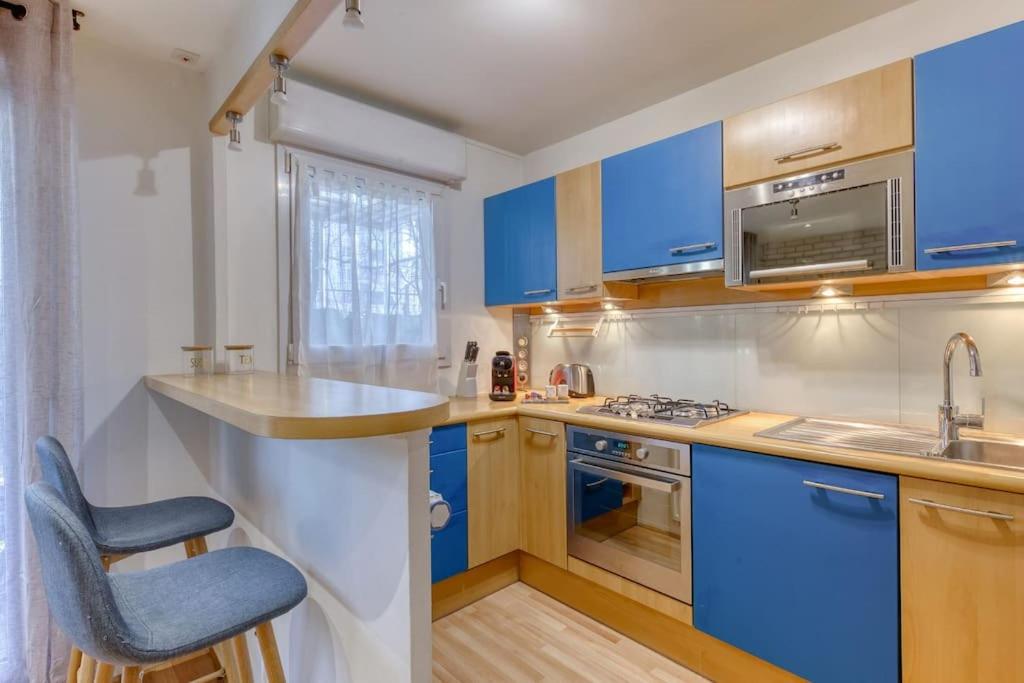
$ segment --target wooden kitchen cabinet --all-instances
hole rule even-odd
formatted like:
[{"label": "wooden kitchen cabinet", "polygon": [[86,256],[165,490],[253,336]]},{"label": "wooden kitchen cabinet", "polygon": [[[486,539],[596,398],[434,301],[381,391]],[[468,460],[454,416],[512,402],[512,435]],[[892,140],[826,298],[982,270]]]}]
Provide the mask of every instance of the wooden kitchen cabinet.
[{"label": "wooden kitchen cabinet", "polygon": [[557,275],[559,299],[573,299],[600,296],[602,292],[601,241],[602,220],[601,211],[601,169],[599,161],[556,175],[557,238]]},{"label": "wooden kitchen cabinet", "polygon": [[724,120],[724,185],[734,187],[909,147],[914,144],[913,123],[913,86],[912,61],[907,59],[830,84]]},{"label": "wooden kitchen cabinet", "polygon": [[520,540],[520,508],[518,434],[516,418],[476,422],[468,425],[468,565],[473,567],[518,549]]},{"label": "wooden kitchen cabinet", "polygon": [[567,569],[567,528],[565,428],[560,422],[523,417],[519,421],[519,439],[521,508],[520,525],[520,549],[563,569]]},{"label": "wooden kitchen cabinet", "polygon": [[907,683],[992,683],[1024,680],[1024,651],[1019,642],[1024,630],[1024,495],[903,477],[900,484],[903,681]]}]

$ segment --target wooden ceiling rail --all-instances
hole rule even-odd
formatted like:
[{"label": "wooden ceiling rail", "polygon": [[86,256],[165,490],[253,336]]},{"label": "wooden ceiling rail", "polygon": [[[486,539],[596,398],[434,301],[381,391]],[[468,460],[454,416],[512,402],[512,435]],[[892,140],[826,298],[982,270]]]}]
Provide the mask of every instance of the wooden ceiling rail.
[{"label": "wooden ceiling rail", "polygon": [[297,0],[288,14],[259,54],[229,94],[209,123],[209,131],[215,135],[226,135],[232,126],[225,116],[228,111],[235,111],[244,114],[248,112],[273,82],[275,72],[269,61],[270,54],[280,54],[291,59],[341,3],[341,0]]}]

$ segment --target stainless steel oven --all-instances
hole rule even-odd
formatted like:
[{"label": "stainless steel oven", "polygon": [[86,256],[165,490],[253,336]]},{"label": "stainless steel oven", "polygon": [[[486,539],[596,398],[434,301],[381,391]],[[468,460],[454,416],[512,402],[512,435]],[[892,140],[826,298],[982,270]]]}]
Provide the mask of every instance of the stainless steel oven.
[{"label": "stainless steel oven", "polygon": [[568,554],[677,599],[692,604],[690,445],[586,428],[569,426],[567,430]]},{"label": "stainless steel oven", "polygon": [[915,270],[914,207],[914,152],[900,153],[733,190],[725,192],[725,277],[727,286],[736,286],[851,278]]}]

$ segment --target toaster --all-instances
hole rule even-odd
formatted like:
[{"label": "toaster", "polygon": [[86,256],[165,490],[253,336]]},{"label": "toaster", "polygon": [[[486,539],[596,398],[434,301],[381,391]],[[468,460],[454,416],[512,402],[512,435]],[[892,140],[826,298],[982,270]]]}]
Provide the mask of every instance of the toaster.
[{"label": "toaster", "polygon": [[550,371],[549,384],[554,385],[564,384],[568,386],[569,396],[575,398],[585,398],[594,396],[596,392],[593,374],[589,366],[581,363],[573,363],[567,364],[559,363]]}]

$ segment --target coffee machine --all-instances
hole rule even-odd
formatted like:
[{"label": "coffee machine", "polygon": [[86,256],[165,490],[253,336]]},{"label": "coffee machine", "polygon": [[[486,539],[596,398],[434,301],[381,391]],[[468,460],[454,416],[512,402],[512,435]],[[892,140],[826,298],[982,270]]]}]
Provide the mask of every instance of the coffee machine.
[{"label": "coffee machine", "polygon": [[511,353],[506,351],[498,351],[492,360],[491,367],[491,390],[489,394],[490,399],[494,401],[511,401],[516,399],[514,363]]}]

